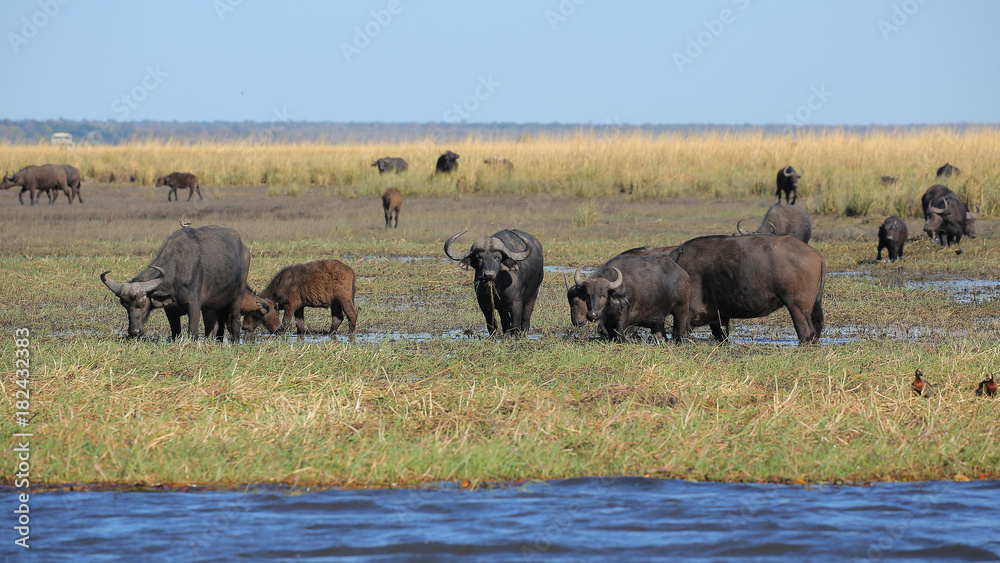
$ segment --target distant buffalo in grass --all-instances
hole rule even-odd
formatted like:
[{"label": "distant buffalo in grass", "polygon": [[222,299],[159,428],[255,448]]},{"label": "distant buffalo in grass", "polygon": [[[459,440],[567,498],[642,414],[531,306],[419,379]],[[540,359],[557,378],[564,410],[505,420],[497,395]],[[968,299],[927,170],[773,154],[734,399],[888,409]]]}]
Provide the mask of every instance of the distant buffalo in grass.
[{"label": "distant buffalo in grass", "polygon": [[781,202],[782,192],[784,192],[786,203],[794,205],[797,199],[797,191],[799,180],[802,174],[789,165],[778,171],[776,179],[777,187],[777,193],[778,201]]},{"label": "distant buffalo in grass", "polygon": [[458,169],[458,160],[461,156],[449,150],[440,155],[436,163],[436,173],[450,173]]},{"label": "distant buffalo in grass", "polygon": [[386,157],[375,160],[373,157],[371,166],[376,167],[381,175],[387,172],[393,172],[397,173],[405,171],[408,169],[408,163],[403,158],[395,157]]},{"label": "distant buffalo in grass", "polygon": [[385,228],[398,227],[399,214],[401,208],[402,196],[399,190],[394,187],[388,187],[381,196],[382,205],[384,212],[385,224]]},{"label": "distant buffalo in grass", "polygon": [[168,175],[156,178],[155,183],[156,187],[163,186],[167,186],[171,189],[168,194],[168,201],[171,201],[171,196],[175,200],[180,201],[177,192],[178,189],[189,189],[189,197],[187,201],[190,201],[195,193],[199,194],[199,199],[203,200],[197,178],[194,174],[183,172],[174,172]]},{"label": "distant buffalo in grass", "polygon": [[882,249],[888,250],[888,257],[889,261],[894,261],[903,256],[903,248],[908,236],[908,229],[905,223],[899,216],[894,215],[886,218],[884,222],[880,225],[878,232],[878,237],[877,260],[882,260]]}]

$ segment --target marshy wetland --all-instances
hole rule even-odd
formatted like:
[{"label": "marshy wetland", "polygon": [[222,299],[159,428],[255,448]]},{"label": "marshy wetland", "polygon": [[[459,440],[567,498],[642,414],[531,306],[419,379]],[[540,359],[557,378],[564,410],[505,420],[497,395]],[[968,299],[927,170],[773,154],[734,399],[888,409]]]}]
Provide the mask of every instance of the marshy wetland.
[{"label": "marshy wetland", "polygon": [[[644,245],[672,245],[702,234],[732,234],[739,219],[754,225],[773,202],[774,172],[759,175],[763,187],[730,176],[731,193],[720,188],[696,193],[614,187],[593,194],[581,183],[530,190],[533,167],[514,158],[517,188],[475,190],[476,155],[500,153],[505,147],[474,147],[463,177],[431,178],[420,167],[399,177],[352,164],[353,184],[232,185],[202,181],[203,201],[166,202],[166,189],[140,183],[99,182],[84,169],[84,204],[18,205],[16,191],[0,192],[0,292],[4,355],[13,357],[13,330],[30,328],[33,483],[143,486],[189,484],[232,488],[246,482],[311,486],[386,487],[450,481],[466,484],[613,475],[749,482],[836,482],[1000,478],[1000,401],[975,397],[974,385],[1000,367],[1000,223],[993,218],[997,197],[983,199],[977,239],[963,239],[961,254],[920,237],[922,219],[903,208],[912,239],[899,262],[874,262],[877,227],[896,201],[883,193],[872,198],[868,213],[838,209],[823,183],[849,183],[805,164],[799,203],[813,214],[813,246],[824,255],[828,272],[824,293],[825,327],[819,344],[799,346],[784,308],[763,319],[734,320],[732,342],[718,346],[704,326],[684,345],[655,345],[640,339],[612,344],[570,324],[562,275],[579,266],[597,266],[621,250]],[[125,340],[126,313],[98,277],[103,270],[127,279],[145,267],[180,221],[234,227],[251,249],[250,284],[260,290],[281,266],[324,258],[340,259],[357,271],[358,335],[327,337],[328,310],[306,309],[307,338],[262,336],[235,345],[166,340],[169,330],[163,312],[152,313],[145,340]],[[542,241],[546,271],[528,339],[488,339],[472,290],[472,274],[443,256],[446,237],[468,228],[470,238],[505,228],[522,228]],[[877,174],[905,164],[889,161],[856,165],[874,189],[918,197],[930,182],[915,177],[893,188],[876,187]],[[964,197],[993,189],[997,166],[977,159],[958,191]],[[386,185],[399,185],[404,197],[398,229],[385,229],[379,195]],[[12,365],[4,370],[3,431],[15,434]],[[919,367],[938,391],[931,397],[915,397],[908,384]],[[150,160],[169,169],[183,166],[148,147]],[[847,160],[836,145],[809,157]],[[960,139],[955,151],[974,156],[987,154]],[[401,149],[352,147],[359,154],[400,153]],[[769,155],[761,170],[786,164]],[[144,162],[138,148],[128,157]]]}]

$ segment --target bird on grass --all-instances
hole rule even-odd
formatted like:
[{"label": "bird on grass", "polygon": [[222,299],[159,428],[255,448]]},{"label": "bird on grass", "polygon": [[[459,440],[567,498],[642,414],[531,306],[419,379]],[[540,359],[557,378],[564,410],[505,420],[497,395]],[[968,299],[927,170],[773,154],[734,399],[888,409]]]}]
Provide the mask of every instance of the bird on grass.
[{"label": "bird on grass", "polygon": [[977,396],[981,396],[985,395],[991,397],[996,397],[998,386],[994,379],[994,375],[992,373],[986,378],[980,382],[975,392]]},{"label": "bird on grass", "polygon": [[923,373],[919,368],[915,372],[915,378],[911,383],[911,387],[917,395],[929,396],[933,393],[930,382],[925,379]]}]

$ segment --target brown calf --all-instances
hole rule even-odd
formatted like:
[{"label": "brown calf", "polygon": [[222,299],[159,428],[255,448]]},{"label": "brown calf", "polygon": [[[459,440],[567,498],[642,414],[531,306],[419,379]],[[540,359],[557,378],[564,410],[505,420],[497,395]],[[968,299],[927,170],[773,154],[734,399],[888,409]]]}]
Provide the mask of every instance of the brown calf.
[{"label": "brown calf", "polygon": [[[298,335],[302,337],[305,333],[304,311],[305,307],[327,308],[331,309],[332,322],[329,331],[331,335],[336,332],[346,316],[349,323],[349,334],[353,334],[356,328],[357,312],[353,302],[356,291],[356,275],[352,268],[337,260],[319,260],[301,264],[287,266],[279,271],[260,294],[261,298],[271,299],[277,308],[284,311],[281,326],[282,331],[287,329],[294,316]],[[244,315],[243,326],[244,330],[253,330],[265,316],[259,311],[252,311]]]},{"label": "brown calf", "polygon": [[[402,198],[400,191],[394,187],[390,187],[385,190],[381,197],[385,218],[385,227],[398,227],[398,221]],[[394,223],[393,219],[394,214]]]}]

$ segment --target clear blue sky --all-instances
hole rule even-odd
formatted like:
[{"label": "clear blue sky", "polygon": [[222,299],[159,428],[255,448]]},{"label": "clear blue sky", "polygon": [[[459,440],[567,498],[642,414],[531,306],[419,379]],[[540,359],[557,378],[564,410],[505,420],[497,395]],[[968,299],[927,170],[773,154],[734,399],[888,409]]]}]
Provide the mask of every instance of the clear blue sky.
[{"label": "clear blue sky", "polygon": [[474,122],[653,123],[772,124],[790,120],[810,125],[944,123],[1000,123],[1000,2],[989,0],[845,0],[836,2],[743,0],[610,2],[606,0],[344,1],[181,0],[172,2],[52,0],[6,0],[0,8],[0,66],[6,82],[0,93],[0,119],[251,120]]}]

